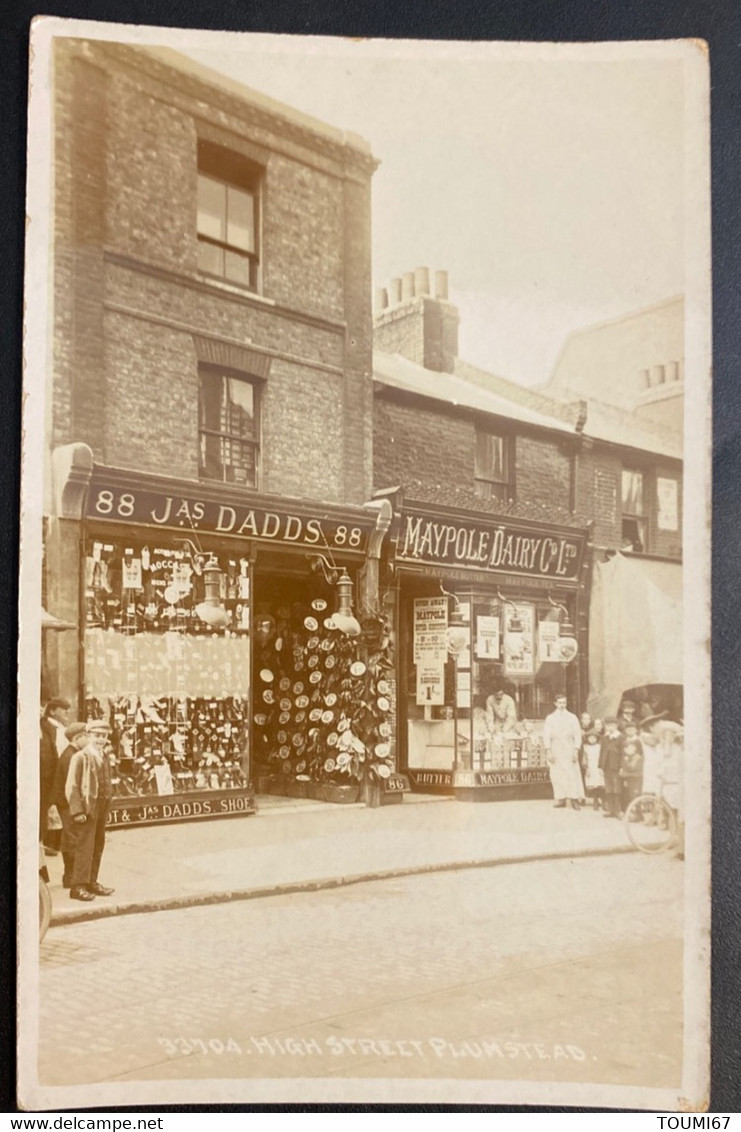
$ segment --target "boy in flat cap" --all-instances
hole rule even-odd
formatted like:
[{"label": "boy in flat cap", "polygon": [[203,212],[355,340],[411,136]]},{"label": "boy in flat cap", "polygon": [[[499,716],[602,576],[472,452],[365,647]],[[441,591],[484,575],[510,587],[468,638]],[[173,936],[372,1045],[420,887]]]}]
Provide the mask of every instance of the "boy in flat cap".
[{"label": "boy in flat cap", "polygon": [[78,829],[70,892],[70,899],[90,901],[97,896],[110,896],[114,890],[98,883],[98,873],[105,843],[105,829],[112,796],[111,772],[107,749],[109,728],[102,719],[88,722],[86,729],[87,742],[71,756],[65,790],[71,816]]},{"label": "boy in flat cap", "polygon": [[52,801],[57,807],[62,824],[61,850],[64,868],[62,882],[64,888],[70,888],[78,833],[78,827],[71,815],[65,791],[70,762],[74,754],[85,746],[89,739],[85,723],[77,721],[70,724],[65,731],[67,744],[59,758],[56,769],[52,792]]}]

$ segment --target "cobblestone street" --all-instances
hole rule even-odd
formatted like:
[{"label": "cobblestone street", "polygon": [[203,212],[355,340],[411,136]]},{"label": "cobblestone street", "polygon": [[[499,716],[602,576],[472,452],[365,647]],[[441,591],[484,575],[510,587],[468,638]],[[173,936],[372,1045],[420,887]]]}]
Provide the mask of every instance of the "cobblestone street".
[{"label": "cobblestone street", "polygon": [[121,917],[51,929],[41,951],[39,1077],[44,1085],[185,1078],[302,1077],[462,1077],[576,1081],[668,1087],[679,1084],[682,1036],[682,867],[675,859],[623,856],[533,863],[373,882],[344,889]]}]

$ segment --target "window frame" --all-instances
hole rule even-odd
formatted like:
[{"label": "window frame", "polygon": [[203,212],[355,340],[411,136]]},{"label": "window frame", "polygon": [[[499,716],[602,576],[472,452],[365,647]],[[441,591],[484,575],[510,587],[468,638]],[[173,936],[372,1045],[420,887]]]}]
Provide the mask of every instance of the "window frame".
[{"label": "window frame", "polygon": [[[262,449],[262,380],[254,375],[225,366],[209,363],[201,363],[198,367],[198,474],[200,482],[224,483],[243,488],[259,489],[261,481]],[[204,384],[209,378],[213,380],[236,380],[252,387],[254,432],[254,441],[235,432],[203,426],[203,394]],[[220,461],[221,476],[209,475],[202,459],[202,445],[204,436],[246,446],[252,448],[254,473],[252,482],[243,482],[227,478],[225,471],[234,465]],[[223,401],[223,384],[221,396]]]},{"label": "window frame", "polygon": [[[621,510],[621,539],[624,544],[629,539],[633,543],[631,553],[644,554],[649,553],[650,520],[649,507],[649,477],[646,470],[638,466],[622,465],[621,470],[621,490],[620,494]],[[625,495],[625,474],[641,476],[641,510],[626,510]],[[634,538],[626,531],[626,524],[635,524],[636,532],[641,543],[641,548],[636,547]]]},{"label": "window frame", "polygon": [[[485,502],[494,501],[505,504],[516,499],[515,466],[515,436],[504,430],[496,430],[477,426],[475,430],[474,471],[474,490],[476,497]],[[491,475],[479,474],[479,442],[484,439],[501,441],[502,447],[502,470],[504,478],[499,479]],[[503,494],[499,495],[499,489]]]},{"label": "window frame", "polygon": [[[254,162],[236,152],[210,142],[198,140],[197,163],[196,221],[195,230],[198,253],[198,274],[205,278],[220,281],[250,293],[260,293],[262,281],[262,199],[264,170]],[[224,210],[222,218],[225,236],[228,228],[229,204],[229,189],[249,193],[253,199],[252,225],[254,249],[250,250],[209,235],[199,230],[202,212],[200,207],[199,192],[201,178],[212,181],[224,188]],[[247,263],[249,283],[229,277],[226,270],[227,254],[235,255]],[[218,249],[221,253],[223,270],[219,272],[205,269],[200,262],[200,250],[202,246]]]}]

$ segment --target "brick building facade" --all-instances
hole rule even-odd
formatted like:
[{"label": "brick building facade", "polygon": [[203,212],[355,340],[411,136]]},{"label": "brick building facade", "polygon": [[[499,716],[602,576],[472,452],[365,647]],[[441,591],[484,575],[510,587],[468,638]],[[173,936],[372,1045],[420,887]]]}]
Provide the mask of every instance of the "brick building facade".
[{"label": "brick building facade", "polygon": [[[172,52],[81,40],[59,40],[54,49],[53,372],[49,375],[45,499],[45,594],[56,615],[81,628],[45,640],[46,671],[82,717],[103,717],[112,725],[121,789],[139,800],[113,810],[117,821],[166,819],[159,795],[188,793],[187,816],[212,816],[277,767],[293,780],[319,759],[305,698],[314,697],[319,638],[337,653],[335,671],[327,665],[325,693],[355,655],[350,638],[333,637],[317,612],[334,613],[350,634],[360,630],[352,612],[377,606],[378,561],[387,505],[371,502],[373,405],[370,261],[370,183],[376,163],[366,143],[220,77]],[[144,807],[139,794],[159,796]]]},{"label": "brick building facade", "polygon": [[[449,300],[446,273],[436,272],[434,295],[426,269],[417,269],[376,293],[374,488],[394,501],[395,591],[401,658],[398,670],[400,760],[418,788],[453,790],[460,796],[499,797],[526,789],[538,791],[548,778],[536,752],[527,754],[528,729],[549,711],[555,691],[565,691],[574,709],[617,710],[621,694],[635,687],[647,698],[651,684],[681,685],[666,636],[678,639],[678,591],[681,587],[682,438],[666,425],[593,398],[559,399],[476,369],[457,358],[458,311]],[[421,617],[442,598],[461,610],[470,634],[463,664],[441,676],[433,703],[425,702],[421,671],[434,686],[434,662],[428,658]],[[513,698],[523,731],[512,750],[495,751],[476,723],[498,687]],[[573,572],[536,557],[535,547],[559,545],[572,558]],[[507,652],[507,629],[514,621],[527,643],[525,662],[514,662]],[[628,555],[630,576],[618,587],[612,575]],[[562,657],[552,651],[553,633],[570,641]],[[617,609],[623,619],[605,634],[602,622]],[[593,569],[598,579],[598,603],[591,603]],[[673,708],[682,694],[667,689]],[[514,547],[509,558],[497,548]]]},{"label": "brick building facade", "polygon": [[[68,39],[55,46],[54,95],[53,363],[48,379],[44,594],[52,613],[80,628],[45,640],[45,662],[55,687],[84,713],[110,718],[122,752],[159,750],[179,776],[209,787],[203,742],[221,743],[220,767],[236,765],[237,734],[245,736],[245,773],[257,777],[261,751],[301,778],[319,748],[308,732],[314,658],[326,609],[353,623],[352,601],[371,638],[387,613],[398,645],[383,736],[398,745],[403,768],[412,768],[406,728],[425,695],[415,747],[425,727],[447,734],[432,762],[453,744],[460,791],[542,788],[548,775],[528,732],[505,767],[486,749],[485,781],[474,781],[475,715],[498,681],[512,689],[521,721],[541,721],[556,687],[584,707],[589,681],[589,600],[591,563],[628,547],[638,555],[679,557],[681,544],[681,448],[654,420],[636,421],[617,406],[561,401],[479,371],[457,359],[459,311],[448,299],[446,274],[419,269],[395,282],[383,298],[374,327],[370,303],[370,187],[375,161],[366,143],[222,78],[169,51]],[[427,669],[417,655],[424,611],[434,619],[442,596],[483,630],[475,663],[452,670],[435,643]],[[289,675],[281,649],[289,638],[304,652]],[[432,763],[416,781],[419,787],[442,785]],[[446,716],[468,711],[467,737]]]},{"label": "brick building facade", "polygon": [[[514,515],[529,519],[592,526],[593,544],[600,554],[624,547],[632,517],[638,520],[643,540],[639,553],[681,559],[682,438],[674,429],[594,398],[563,400],[479,370],[457,358],[457,331],[447,333],[445,352],[439,349],[439,326],[458,327],[458,312],[447,296],[447,280],[442,276],[442,297],[430,295],[428,276],[418,270],[377,294],[376,326],[374,488],[402,485],[420,499]],[[483,432],[502,435],[508,449],[506,465],[494,498],[478,480],[476,436]],[[630,499],[623,499],[623,473],[639,472],[643,479],[640,515],[630,510]],[[659,481],[673,486],[661,488],[676,497],[677,524],[671,530],[659,517]],[[415,285],[427,286],[422,295],[415,294]]]},{"label": "brick building facade", "polygon": [[[254,96],[253,101],[182,60],[176,69],[155,52],[112,44],[68,41],[56,44],[55,185],[55,354],[50,444],[54,448],[70,442],[87,442],[97,462],[197,480],[199,366],[216,365],[259,378],[261,385],[260,425],[268,442],[260,456],[256,485],[261,491],[361,503],[371,485],[370,179],[375,163],[365,143]],[[254,203],[251,261],[255,278],[247,283],[198,265],[204,243],[198,232],[199,168],[214,182],[245,184]]]}]

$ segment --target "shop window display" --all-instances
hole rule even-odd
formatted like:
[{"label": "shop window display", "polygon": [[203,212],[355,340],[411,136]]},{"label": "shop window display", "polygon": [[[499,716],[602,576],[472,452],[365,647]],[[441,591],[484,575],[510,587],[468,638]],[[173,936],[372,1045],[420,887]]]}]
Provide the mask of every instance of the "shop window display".
[{"label": "shop window display", "polygon": [[[547,765],[541,736],[542,722],[552,707],[553,695],[566,687],[567,667],[558,615],[549,601],[511,600],[484,594],[451,594],[412,598],[409,608],[412,648],[411,665],[407,679],[408,765],[435,772],[457,769],[462,771],[523,770]],[[461,638],[456,649],[450,649],[453,616]]]},{"label": "shop window display", "polygon": [[327,597],[317,596],[306,600],[258,606],[255,621],[255,694],[253,706],[255,758],[262,791],[322,796],[337,801],[356,797],[362,780],[387,778],[392,772],[389,684],[382,674],[365,664],[355,638],[347,637],[334,626]]},{"label": "shop window display", "polygon": [[116,797],[246,788],[248,781],[248,714],[250,679],[250,577],[248,560],[204,553],[185,540],[164,545],[92,540],[87,548],[85,580],[86,619],[84,664],[87,717],[105,719],[110,724],[114,759],[113,780]]}]

